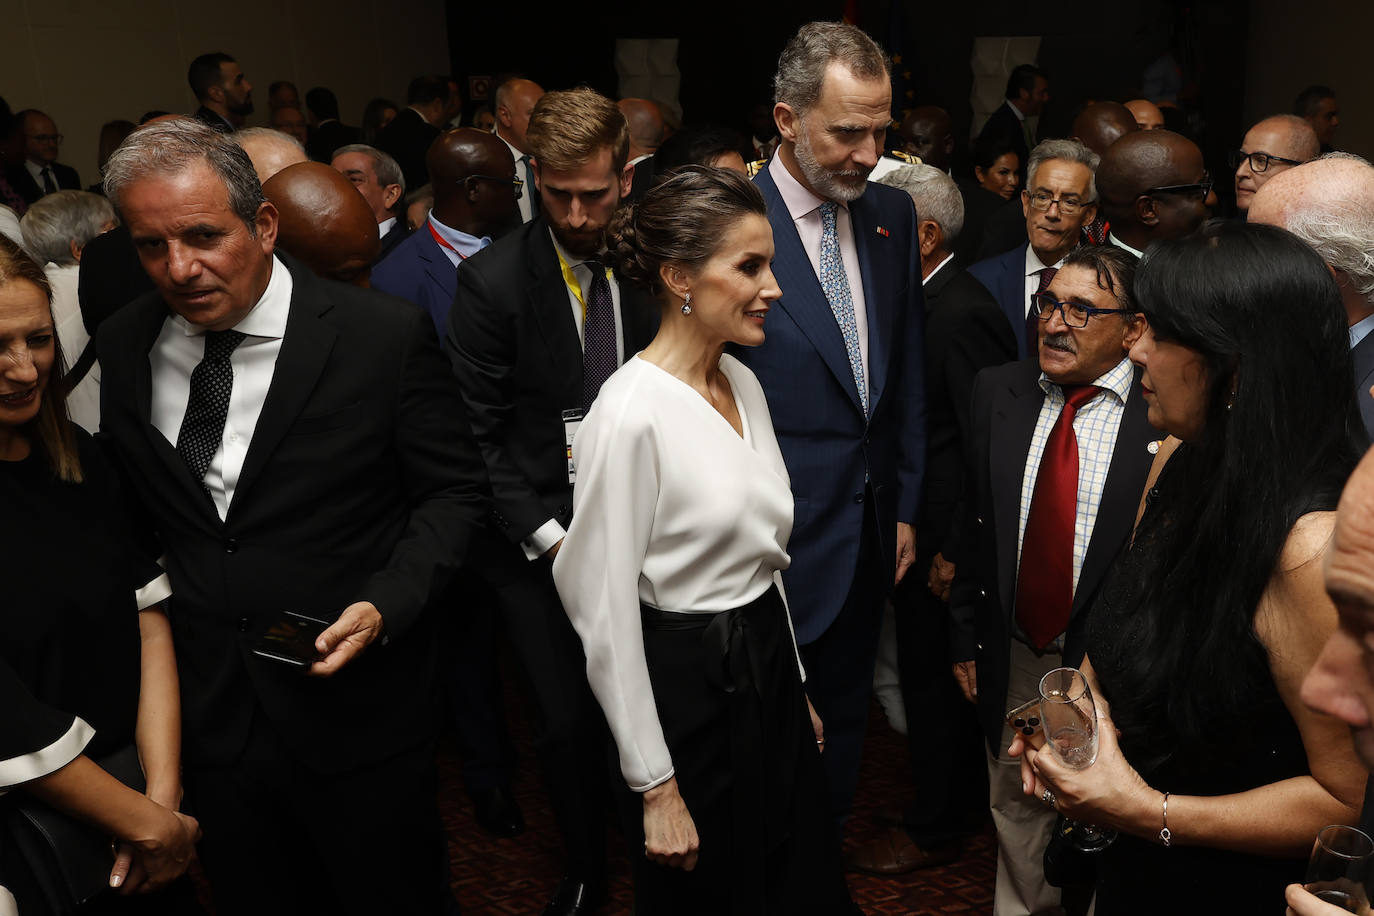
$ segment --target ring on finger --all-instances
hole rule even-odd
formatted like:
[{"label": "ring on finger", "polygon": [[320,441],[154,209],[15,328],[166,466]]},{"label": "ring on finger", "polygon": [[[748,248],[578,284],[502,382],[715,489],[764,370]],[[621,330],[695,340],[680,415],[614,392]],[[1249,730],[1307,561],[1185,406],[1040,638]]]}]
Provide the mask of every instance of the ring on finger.
[{"label": "ring on finger", "polygon": [[1052,808],[1056,806],[1057,802],[1057,797],[1053,791],[1047,788],[1042,793],[1040,798],[1043,803]]}]

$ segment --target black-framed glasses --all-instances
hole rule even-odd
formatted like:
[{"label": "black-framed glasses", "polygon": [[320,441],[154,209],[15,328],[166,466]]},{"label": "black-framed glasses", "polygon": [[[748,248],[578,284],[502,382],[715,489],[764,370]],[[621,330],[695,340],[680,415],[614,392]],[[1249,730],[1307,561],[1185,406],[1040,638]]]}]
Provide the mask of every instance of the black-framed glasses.
[{"label": "black-framed glasses", "polygon": [[1234,150],[1229,155],[1229,163],[1232,169],[1238,169],[1242,163],[1248,159],[1253,173],[1264,173],[1272,162],[1293,165],[1303,164],[1302,161],[1257,151],[1248,153],[1242,150]]},{"label": "black-framed glasses", "polygon": [[1040,321],[1049,321],[1055,311],[1059,311],[1066,326],[1076,328],[1086,327],[1090,318],[1100,314],[1131,314],[1133,310],[1120,308],[1105,309],[1073,302],[1062,302],[1055,299],[1047,293],[1036,293],[1031,296],[1032,310]]},{"label": "black-framed glasses", "polygon": [[1035,209],[1041,211],[1048,211],[1053,204],[1058,204],[1061,214],[1065,216],[1072,216],[1090,204],[1075,197],[1068,197],[1056,198],[1046,191],[1040,190],[1028,196],[1029,204]]},{"label": "black-framed glasses", "polygon": [[1166,193],[1196,195],[1205,198],[1210,194],[1214,186],[1213,178],[1205,171],[1201,181],[1191,184],[1168,186],[1150,188],[1143,192],[1143,196],[1150,196],[1155,194]]},{"label": "black-framed glasses", "polygon": [[484,180],[512,186],[515,198],[519,200],[522,196],[523,180],[517,177],[505,178],[478,174],[467,176],[459,181],[466,182],[472,180]]}]

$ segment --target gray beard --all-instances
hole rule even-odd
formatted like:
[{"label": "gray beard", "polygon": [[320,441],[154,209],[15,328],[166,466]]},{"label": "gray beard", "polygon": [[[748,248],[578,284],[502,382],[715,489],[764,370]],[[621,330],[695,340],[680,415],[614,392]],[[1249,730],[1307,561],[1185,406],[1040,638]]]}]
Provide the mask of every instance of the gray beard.
[{"label": "gray beard", "polygon": [[854,185],[843,181],[843,176],[857,177],[860,173],[847,171],[833,172],[822,167],[816,159],[810,145],[809,133],[803,120],[799,125],[798,138],[794,146],[794,156],[806,180],[819,195],[826,199],[838,202],[850,202],[860,197],[866,189],[866,174],[863,182]]}]

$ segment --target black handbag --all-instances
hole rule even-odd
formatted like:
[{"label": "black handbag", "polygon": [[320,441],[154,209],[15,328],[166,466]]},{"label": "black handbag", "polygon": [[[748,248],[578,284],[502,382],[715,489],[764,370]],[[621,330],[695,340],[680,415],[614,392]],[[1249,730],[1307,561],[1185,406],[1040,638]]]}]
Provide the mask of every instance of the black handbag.
[{"label": "black handbag", "polygon": [[[4,830],[12,847],[30,874],[33,886],[41,892],[51,913],[74,914],[78,907],[109,889],[109,876],[115,857],[115,839],[94,826],[55,809],[25,793],[15,792],[4,815]],[[136,747],[132,745],[95,762],[103,769],[129,787],[143,793],[145,782]]]}]

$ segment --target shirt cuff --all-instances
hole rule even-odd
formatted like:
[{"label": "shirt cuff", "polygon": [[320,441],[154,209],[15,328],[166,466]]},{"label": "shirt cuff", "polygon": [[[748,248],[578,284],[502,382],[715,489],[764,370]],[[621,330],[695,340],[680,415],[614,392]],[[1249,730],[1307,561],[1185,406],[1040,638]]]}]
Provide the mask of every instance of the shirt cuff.
[{"label": "shirt cuff", "polygon": [[647,783],[641,786],[629,785],[631,791],[638,794],[642,794],[651,790],[673,778],[675,774],[675,768],[670,768],[667,773],[657,778],[651,780]]},{"label": "shirt cuff", "polygon": [[165,572],[137,590],[135,594],[138,610],[145,610],[167,599],[172,593],[169,578]]},{"label": "shirt cuff", "polygon": [[81,718],[74,717],[72,724],[65,734],[46,747],[25,755],[0,761],[0,795],[14,787],[60,770],[81,754],[96,732]]},{"label": "shirt cuff", "polygon": [[566,536],[566,529],[555,519],[551,518],[520,542],[522,548],[528,560],[537,560]]}]

